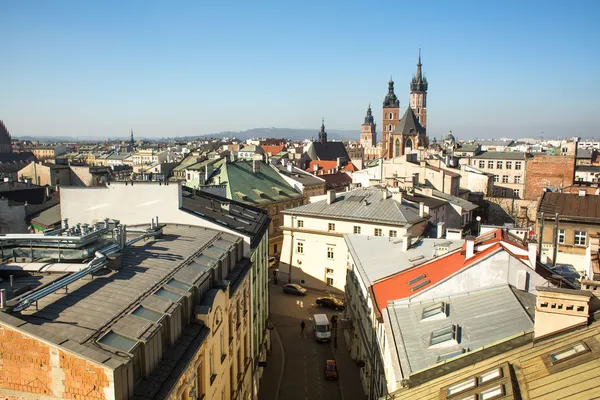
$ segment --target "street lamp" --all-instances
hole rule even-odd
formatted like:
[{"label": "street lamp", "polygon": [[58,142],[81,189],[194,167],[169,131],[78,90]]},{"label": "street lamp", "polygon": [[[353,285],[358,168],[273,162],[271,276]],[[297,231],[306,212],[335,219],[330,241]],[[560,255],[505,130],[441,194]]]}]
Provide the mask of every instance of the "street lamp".
[{"label": "street lamp", "polygon": [[478,224],[478,237],[481,233],[481,216],[477,216],[476,219],[476,220]]}]

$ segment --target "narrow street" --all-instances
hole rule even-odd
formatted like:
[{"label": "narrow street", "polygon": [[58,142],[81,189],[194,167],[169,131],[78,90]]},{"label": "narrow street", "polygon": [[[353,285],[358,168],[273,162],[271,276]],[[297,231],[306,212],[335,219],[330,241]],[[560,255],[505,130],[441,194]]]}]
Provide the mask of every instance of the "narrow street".
[{"label": "narrow street", "polygon": [[[312,319],[314,314],[327,314],[329,318],[334,315],[339,315],[343,313],[316,306],[315,301],[318,297],[327,295],[328,293],[309,289],[306,296],[285,295],[282,290],[283,283],[280,279],[278,286],[270,282],[271,300],[271,319],[274,325],[272,350],[261,384],[259,400],[306,400],[313,399],[344,400],[365,399],[360,382],[359,369],[349,358],[342,331],[338,331],[337,349],[334,348],[334,339],[329,343],[317,343],[312,332]],[[325,361],[329,359],[335,359],[338,365],[339,381],[325,381],[324,376]],[[300,324],[303,319],[306,326],[303,336],[301,333]]]}]

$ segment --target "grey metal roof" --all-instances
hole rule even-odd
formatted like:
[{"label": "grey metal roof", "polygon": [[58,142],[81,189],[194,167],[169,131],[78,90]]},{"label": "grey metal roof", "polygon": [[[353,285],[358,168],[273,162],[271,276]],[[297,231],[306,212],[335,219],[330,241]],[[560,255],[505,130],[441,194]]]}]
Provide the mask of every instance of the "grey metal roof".
[{"label": "grey metal roof", "polygon": [[508,146],[514,142],[513,140],[509,140],[491,139],[479,139],[475,141],[475,143],[484,146]]},{"label": "grey metal roof", "polygon": [[[387,307],[384,313],[385,320],[390,323],[391,331],[395,339],[395,349],[392,349],[393,357],[397,359],[405,375],[437,365],[439,356],[464,349],[472,351],[502,340],[522,332],[533,330],[534,324],[526,310],[509,286],[505,285],[489,289],[424,302],[399,304]],[[458,325],[457,343],[430,347],[431,333],[452,325]],[[446,317],[422,320],[423,310],[444,301],[446,308]]]},{"label": "grey metal roof", "polygon": [[[149,300],[155,299],[163,300],[152,294],[159,288],[167,286],[170,291],[179,293],[177,289],[165,284],[170,275],[184,284],[191,285],[208,277],[211,268],[189,265],[185,263],[201,251],[205,251],[215,241],[233,243],[242,239],[233,235],[205,228],[173,225],[167,225],[161,238],[151,242],[141,241],[122,250],[122,267],[115,272],[96,276],[92,279],[85,277],[69,285],[68,294],[63,289],[39,300],[39,312],[34,305],[26,309],[18,317],[0,312],[0,320],[25,330],[101,363],[107,363],[110,359],[119,362],[127,362],[127,358],[101,348],[93,342],[110,329],[127,337],[136,338],[138,326],[132,323],[129,313],[136,303],[149,304]],[[15,278],[15,287],[23,286],[20,278]],[[110,326],[106,325],[115,322]]]},{"label": "grey metal roof", "polygon": [[306,186],[323,185],[325,184],[324,180],[319,178],[300,169],[296,167],[292,167],[292,172],[288,171],[287,166],[279,165],[272,165],[272,167],[277,169],[281,175],[282,175]]},{"label": "grey metal roof", "polygon": [[533,157],[530,153],[526,153],[511,151],[504,152],[494,151],[486,151],[472,157],[474,159],[480,159],[503,160],[524,160]]},{"label": "grey metal roof", "polygon": [[344,235],[345,240],[356,266],[356,270],[365,284],[371,286],[374,282],[399,272],[430,260],[441,254],[443,248],[453,251],[463,246],[465,240],[431,239],[427,238],[419,239],[415,238],[411,239],[411,247],[406,251],[402,251],[402,238],[371,237],[362,235]]},{"label": "grey metal roof", "polygon": [[476,144],[463,144],[458,148],[454,151],[457,152],[473,152],[478,150],[480,146],[481,145],[474,143]]},{"label": "grey metal roof", "polygon": [[479,206],[459,197],[447,194],[434,189],[432,192],[433,196],[439,198],[446,200],[450,203],[459,206],[466,211],[470,211],[474,210]]},{"label": "grey metal roof", "polygon": [[383,189],[371,187],[367,187],[337,194],[335,202],[328,204],[326,200],[319,201],[294,208],[283,212],[285,214],[300,215],[359,221],[374,222],[379,222],[388,225],[401,225],[399,226],[411,225],[423,220],[425,218],[419,217],[418,210],[415,206],[407,203],[402,204],[390,197],[383,199]]},{"label": "grey metal roof", "polygon": [[591,159],[592,157],[593,149],[584,149],[578,148],[576,151],[576,158],[579,159]]},{"label": "grey metal roof", "polygon": [[592,173],[596,172],[596,173],[600,172],[600,166],[577,166],[575,171],[578,172],[592,172]]}]

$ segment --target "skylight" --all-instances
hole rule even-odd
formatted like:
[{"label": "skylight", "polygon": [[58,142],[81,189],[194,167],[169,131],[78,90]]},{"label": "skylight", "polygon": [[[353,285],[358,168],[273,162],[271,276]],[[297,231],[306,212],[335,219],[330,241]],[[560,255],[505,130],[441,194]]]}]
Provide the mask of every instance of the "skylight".
[{"label": "skylight", "polygon": [[409,289],[414,292],[415,291],[425,286],[430,283],[431,283],[430,280],[425,280],[415,286]]},{"label": "skylight", "polygon": [[432,332],[430,338],[430,346],[433,346],[452,341],[456,341],[457,325],[452,325]]},{"label": "skylight", "polygon": [[142,305],[132,312],[132,314],[141,318],[155,322],[159,322],[163,316],[163,314],[161,314],[152,310],[145,308]]},{"label": "skylight", "polygon": [[446,360],[454,358],[465,353],[465,352],[469,350],[464,348],[463,349],[439,355],[437,361],[438,362],[446,361]]},{"label": "skylight", "polygon": [[427,276],[424,274],[422,274],[408,281],[408,283],[407,283],[409,286],[425,278]]},{"label": "skylight", "polygon": [[422,320],[425,320],[433,317],[446,316],[446,304],[443,302],[441,302],[425,308],[423,310],[422,316]]},{"label": "skylight", "polygon": [[97,341],[101,343],[122,351],[126,352],[130,352],[135,346],[138,342],[116,333],[111,331]]},{"label": "skylight", "polygon": [[589,349],[584,343],[580,342],[566,348],[563,348],[557,351],[550,353],[550,358],[553,364],[559,363],[567,360],[582,354],[589,351]]}]

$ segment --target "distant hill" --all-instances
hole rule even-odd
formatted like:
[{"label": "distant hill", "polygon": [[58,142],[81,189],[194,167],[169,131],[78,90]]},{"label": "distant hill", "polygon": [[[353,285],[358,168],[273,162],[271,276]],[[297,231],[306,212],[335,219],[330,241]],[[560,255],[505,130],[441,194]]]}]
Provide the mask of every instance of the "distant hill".
[{"label": "distant hill", "polygon": [[[317,129],[304,129],[276,128],[255,128],[243,131],[227,131],[202,135],[194,135],[163,138],[136,136],[136,140],[140,139],[154,141],[162,141],[166,139],[172,139],[176,141],[186,141],[201,138],[236,138],[240,140],[245,140],[255,138],[285,138],[291,140],[297,140],[317,138],[319,133]],[[38,137],[28,136],[15,137],[15,139],[50,142],[78,142],[76,141],[97,142],[104,141],[106,137],[99,137],[81,136],[77,138],[66,136],[42,136]],[[359,140],[361,131],[337,130],[327,130],[328,139],[335,140]],[[129,140],[129,137],[112,137],[109,139],[125,140]]]},{"label": "distant hill", "polygon": [[[319,133],[317,129],[302,129],[280,128],[276,128],[257,128],[236,132],[228,131],[198,136],[204,138],[230,138],[234,137],[241,140],[245,140],[255,138],[285,138],[291,140],[297,140],[317,138]],[[339,140],[358,140],[360,137],[360,131],[332,130],[327,130],[328,139]]]}]

